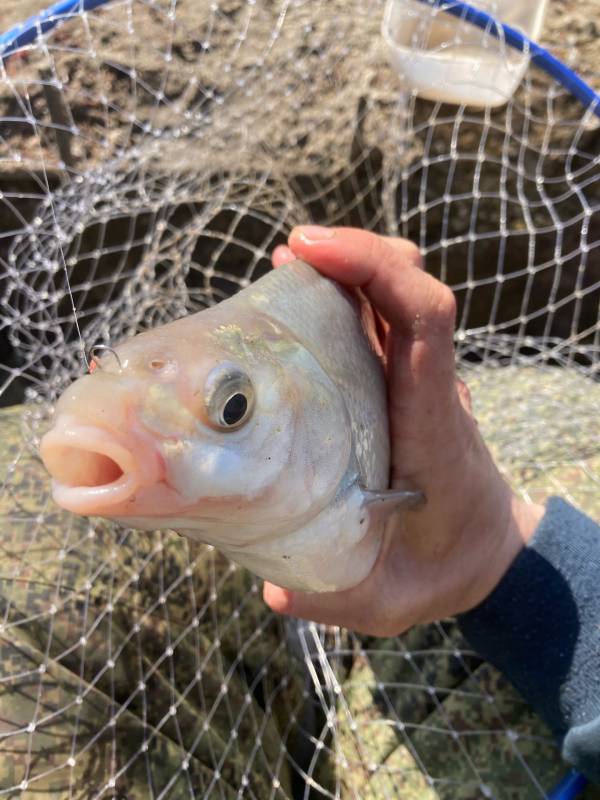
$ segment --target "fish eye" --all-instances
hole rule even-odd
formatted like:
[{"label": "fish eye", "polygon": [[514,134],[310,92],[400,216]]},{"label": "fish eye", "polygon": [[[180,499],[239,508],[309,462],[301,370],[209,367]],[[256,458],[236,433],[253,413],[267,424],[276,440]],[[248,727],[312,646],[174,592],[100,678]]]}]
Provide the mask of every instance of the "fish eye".
[{"label": "fish eye", "polygon": [[252,384],[247,374],[238,366],[229,362],[223,362],[213,369],[208,376],[205,389],[205,405],[209,423],[216,429],[225,431],[239,428],[250,418],[254,402],[254,392]]},{"label": "fish eye", "polygon": [[248,402],[246,396],[238,391],[226,403],[223,409],[222,415],[223,423],[229,426],[238,424],[242,420],[246,413],[248,406]]}]

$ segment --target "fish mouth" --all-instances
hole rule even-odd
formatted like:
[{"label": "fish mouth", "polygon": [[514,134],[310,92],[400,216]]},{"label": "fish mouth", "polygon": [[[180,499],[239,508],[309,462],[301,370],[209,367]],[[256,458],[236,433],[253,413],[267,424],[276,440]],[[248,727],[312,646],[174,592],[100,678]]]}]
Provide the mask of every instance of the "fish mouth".
[{"label": "fish mouth", "polygon": [[132,449],[123,443],[118,435],[102,428],[88,425],[70,417],[61,417],[51,431],[46,434],[41,441],[40,452],[43,462],[53,479],[53,496],[58,505],[75,513],[84,514],[110,515],[111,511],[134,497],[137,490],[145,483],[141,460]]}]

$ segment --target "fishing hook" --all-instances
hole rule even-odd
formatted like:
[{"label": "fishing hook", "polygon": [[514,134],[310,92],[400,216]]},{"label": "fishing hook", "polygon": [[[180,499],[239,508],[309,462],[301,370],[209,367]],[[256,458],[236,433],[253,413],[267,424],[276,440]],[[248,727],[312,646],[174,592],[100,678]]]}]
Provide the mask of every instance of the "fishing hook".
[{"label": "fishing hook", "polygon": [[114,349],[107,345],[98,344],[91,347],[88,352],[88,363],[90,364],[89,369],[91,373],[97,368],[102,368],[101,363],[99,359],[104,355],[108,353],[114,358],[117,364],[119,373],[123,368],[121,360],[118,354]]}]

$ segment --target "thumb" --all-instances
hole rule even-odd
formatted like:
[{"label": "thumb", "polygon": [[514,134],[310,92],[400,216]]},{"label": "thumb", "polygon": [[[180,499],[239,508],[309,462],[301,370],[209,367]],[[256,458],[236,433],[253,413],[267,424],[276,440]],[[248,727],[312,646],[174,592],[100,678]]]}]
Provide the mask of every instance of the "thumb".
[{"label": "thumb", "polygon": [[384,617],[378,606],[377,594],[373,592],[372,582],[369,575],[361,584],[351,589],[339,592],[307,593],[287,590],[265,581],[263,589],[263,597],[268,606],[276,613],[288,615],[328,625],[342,626],[357,632],[372,632],[376,627],[376,621]]},{"label": "thumb", "polygon": [[302,226],[293,229],[289,239],[289,245],[292,251],[327,276],[343,284],[361,289],[375,308],[397,332],[412,339],[429,338],[448,351],[452,350],[456,307],[453,293],[449,288],[421,269],[417,251],[413,244],[400,240],[393,245],[385,238],[360,229],[344,228],[322,228],[318,226]]},{"label": "thumb", "polygon": [[403,418],[411,418],[412,412],[421,410],[420,417],[429,416],[428,427],[434,419],[444,415],[449,404],[456,396],[454,365],[454,328],[456,304],[452,291],[421,268],[417,248],[401,239],[392,244],[389,239],[358,229],[305,226],[294,228],[289,239],[289,245],[295,254],[329,277],[345,285],[360,288],[377,312],[391,328],[388,343],[388,362],[393,365],[389,382],[390,399],[392,411],[403,412]]}]

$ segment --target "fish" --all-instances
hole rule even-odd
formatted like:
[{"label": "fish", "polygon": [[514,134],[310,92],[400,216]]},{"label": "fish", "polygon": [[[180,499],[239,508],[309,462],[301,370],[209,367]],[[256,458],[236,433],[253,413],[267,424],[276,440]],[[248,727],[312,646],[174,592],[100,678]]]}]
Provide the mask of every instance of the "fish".
[{"label": "fish", "polygon": [[424,498],[416,489],[389,489],[390,443],[384,368],[363,309],[356,296],[300,260],[271,271],[219,304],[137,335],[94,358],[95,370],[72,383],[56,401],[52,426],[40,442],[40,455],[52,479],[53,498],[59,506],[79,515],[107,517],[127,527],[143,530],[171,529],[194,540],[207,543],[262,578],[289,589],[316,592],[347,590],[368,576],[379,555],[387,524],[399,510],[417,507]]}]

